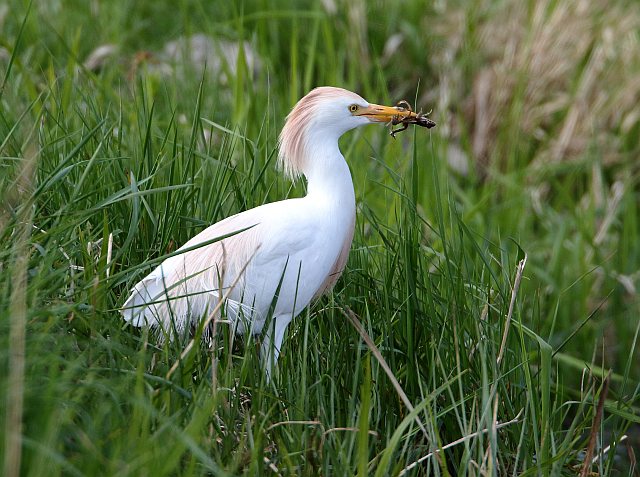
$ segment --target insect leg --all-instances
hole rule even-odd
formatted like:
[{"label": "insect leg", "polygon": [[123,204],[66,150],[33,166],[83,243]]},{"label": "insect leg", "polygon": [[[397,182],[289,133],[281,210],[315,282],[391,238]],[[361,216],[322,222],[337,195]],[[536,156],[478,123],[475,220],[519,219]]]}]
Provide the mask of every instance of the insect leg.
[{"label": "insect leg", "polygon": [[401,127],[396,129],[392,129],[390,132],[390,134],[394,139],[396,138],[396,134],[403,131],[407,129],[409,125],[409,123],[405,122],[398,123],[403,125]]}]

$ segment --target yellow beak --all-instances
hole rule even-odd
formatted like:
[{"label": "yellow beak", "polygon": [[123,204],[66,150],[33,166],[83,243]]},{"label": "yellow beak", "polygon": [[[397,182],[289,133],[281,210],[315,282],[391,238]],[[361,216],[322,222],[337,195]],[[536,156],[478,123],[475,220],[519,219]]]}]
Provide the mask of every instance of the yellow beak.
[{"label": "yellow beak", "polygon": [[375,104],[370,104],[368,107],[359,109],[354,115],[359,116],[365,116],[371,120],[377,122],[381,122],[385,123],[393,121],[394,119],[398,119],[409,116],[412,114],[415,116],[415,114],[397,107],[384,106]]}]

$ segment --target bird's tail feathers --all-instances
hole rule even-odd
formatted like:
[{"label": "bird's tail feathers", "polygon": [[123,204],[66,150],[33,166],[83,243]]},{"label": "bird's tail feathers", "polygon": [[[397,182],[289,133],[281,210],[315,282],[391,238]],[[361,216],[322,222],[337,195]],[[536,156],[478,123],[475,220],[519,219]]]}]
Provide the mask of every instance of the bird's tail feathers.
[{"label": "bird's tail feathers", "polygon": [[148,326],[154,328],[159,328],[168,333],[175,331],[182,331],[190,323],[191,317],[198,317],[205,313],[210,302],[213,297],[217,298],[219,293],[205,286],[202,277],[186,276],[173,273],[165,273],[161,265],[134,286],[131,294],[122,307],[121,312],[126,321],[137,327]]}]

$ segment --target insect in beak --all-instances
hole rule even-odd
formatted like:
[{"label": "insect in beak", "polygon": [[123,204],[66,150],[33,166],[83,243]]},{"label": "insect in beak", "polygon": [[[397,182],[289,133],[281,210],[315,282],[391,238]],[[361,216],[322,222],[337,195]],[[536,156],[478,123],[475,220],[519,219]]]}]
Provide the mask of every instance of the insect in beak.
[{"label": "insect in beak", "polygon": [[[390,124],[392,128],[390,134],[395,138],[396,133],[406,130],[410,124],[415,124],[422,127],[431,128],[437,124],[427,117],[431,113],[424,113],[420,112],[416,113],[412,110],[411,105],[405,100],[401,100],[394,107],[371,104],[367,107],[356,113],[356,115],[364,116],[375,122],[384,122]],[[397,125],[402,125],[400,128],[392,129]]]},{"label": "insect in beak", "polygon": [[[424,113],[420,112],[414,113],[410,104],[405,100],[400,100],[394,108],[403,111],[391,120],[391,127],[390,135],[395,138],[397,133],[406,130],[410,124],[414,124],[431,129],[437,124],[427,116],[432,112]],[[393,130],[393,127],[399,124],[403,125],[399,128]]]}]

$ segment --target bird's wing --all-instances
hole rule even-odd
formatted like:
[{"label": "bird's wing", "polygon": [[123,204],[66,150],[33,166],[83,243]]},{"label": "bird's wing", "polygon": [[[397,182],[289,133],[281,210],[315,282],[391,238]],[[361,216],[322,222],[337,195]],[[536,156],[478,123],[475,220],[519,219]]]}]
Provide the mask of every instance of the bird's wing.
[{"label": "bird's wing", "polygon": [[[346,241],[339,256],[327,255],[326,237],[319,233],[317,220],[297,198],[261,206],[233,216],[211,226],[190,240],[181,248],[184,252],[167,259],[134,287],[122,310],[125,320],[136,326],[148,325],[161,327],[168,332],[184,330],[191,317],[198,318],[211,311],[229,288],[236,283],[226,303],[227,314],[232,318],[241,315],[250,321],[254,332],[259,332],[279,285],[278,304],[291,313],[294,304],[297,312],[303,309],[311,299],[337,279],[344,266],[351,240]],[[304,282],[298,283],[298,265],[305,263]],[[199,245],[238,231],[235,235],[194,249]],[[242,324],[240,330],[246,329]]]},{"label": "bird's wing", "polygon": [[[179,332],[186,326],[191,316],[198,317],[215,307],[217,301],[225,292],[224,288],[235,282],[238,274],[242,271],[259,246],[257,230],[262,218],[259,207],[225,219],[209,227],[191,239],[179,251],[185,252],[172,256],[164,261],[148,275],[135,285],[129,297],[121,309],[125,320],[136,326],[149,325],[162,327],[169,333],[174,326]],[[230,234],[234,234],[222,240],[206,243]],[[241,288],[242,276],[236,285]]]}]

